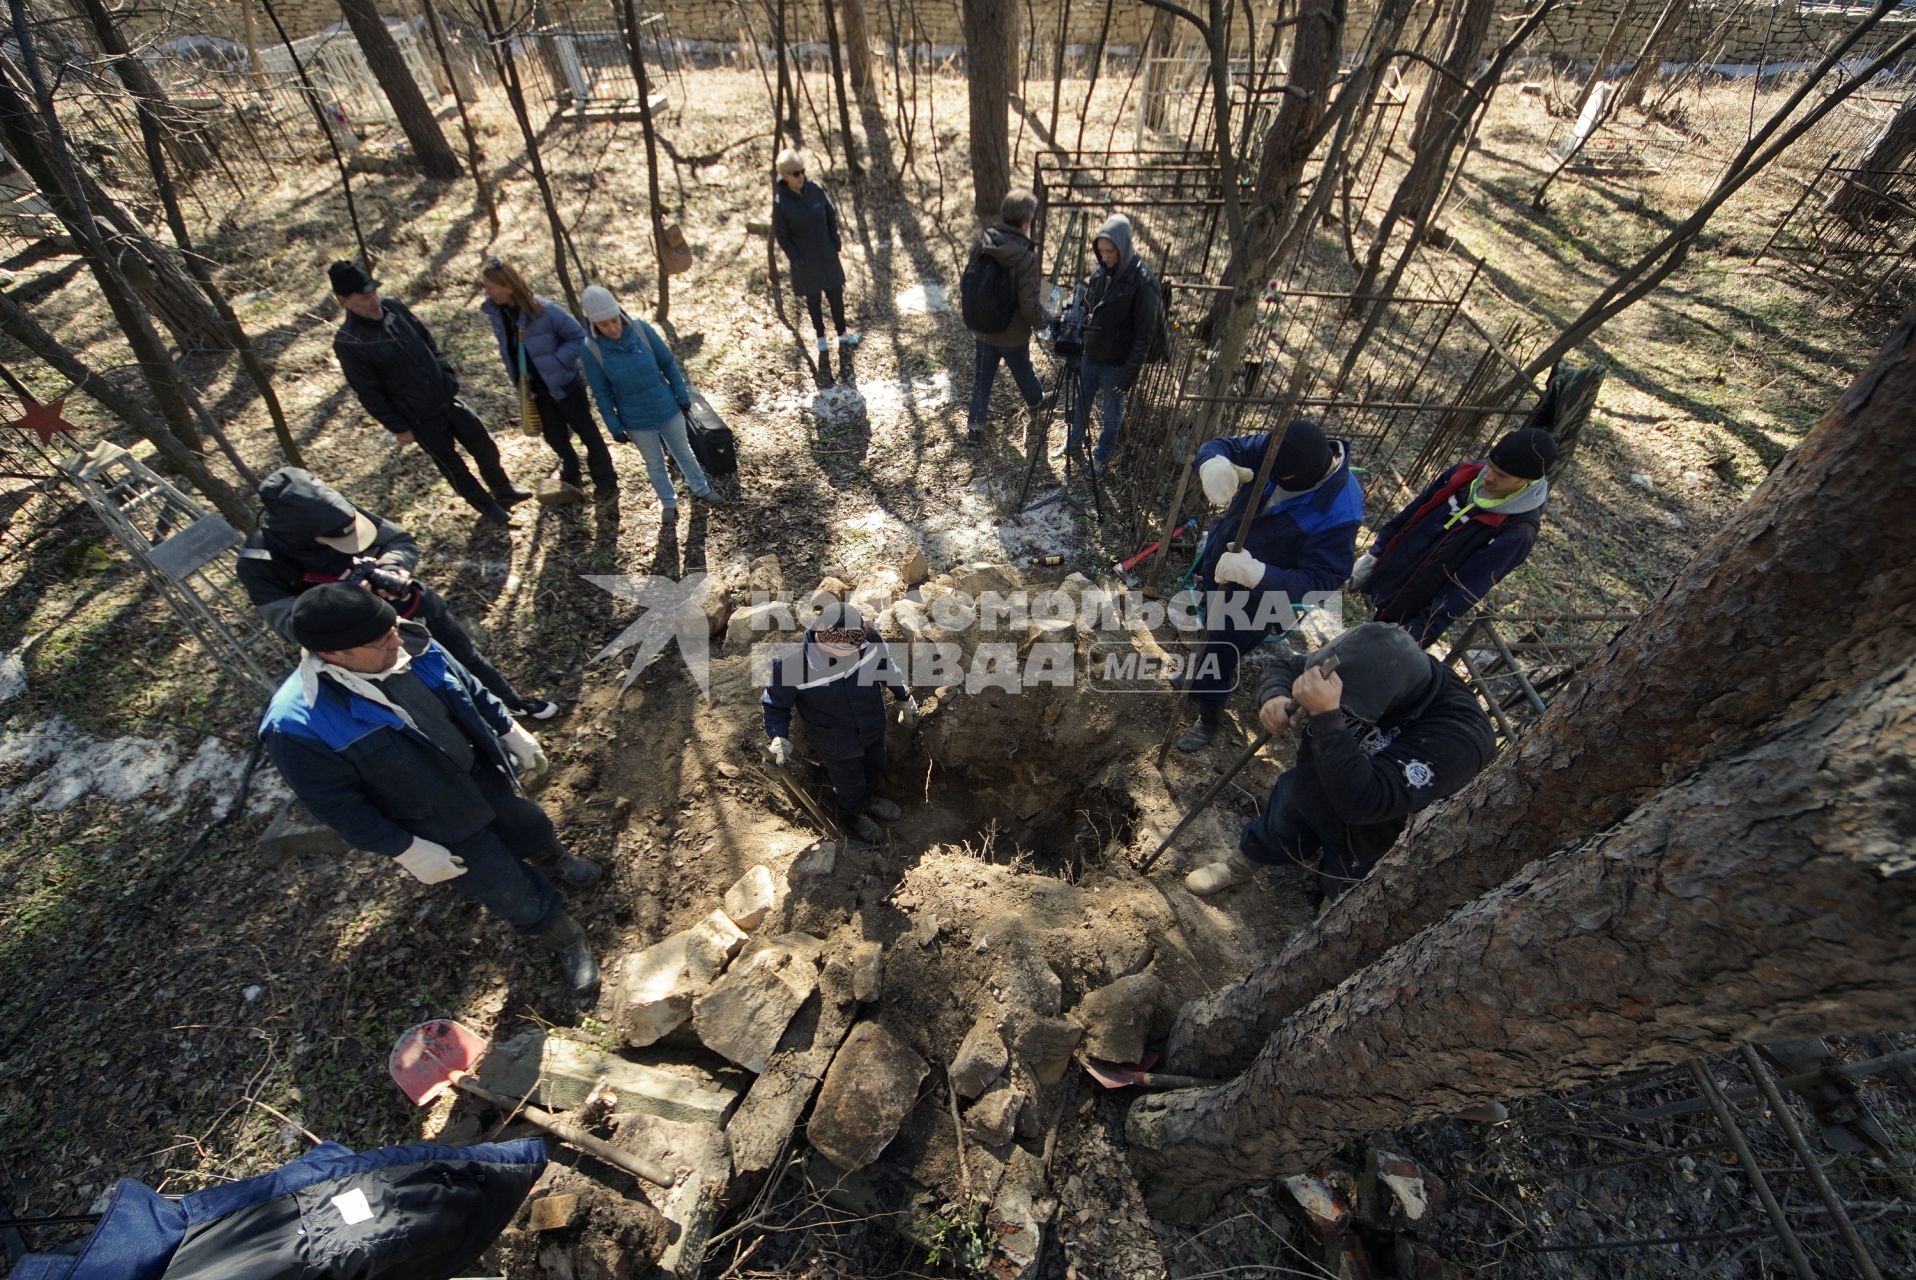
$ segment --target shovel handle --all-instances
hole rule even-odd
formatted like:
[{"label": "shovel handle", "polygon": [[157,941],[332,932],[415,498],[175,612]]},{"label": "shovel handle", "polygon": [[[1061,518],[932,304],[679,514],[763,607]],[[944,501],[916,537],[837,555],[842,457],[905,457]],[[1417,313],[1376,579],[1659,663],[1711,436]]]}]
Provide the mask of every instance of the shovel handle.
[{"label": "shovel handle", "polygon": [[613,1145],[539,1107],[528,1105],[520,1106],[515,1099],[497,1093],[479,1084],[462,1071],[453,1075],[452,1082],[455,1086],[487,1102],[510,1111],[517,1108],[532,1124],[601,1161],[664,1188],[671,1188],[675,1182],[674,1174],[643,1158]]}]

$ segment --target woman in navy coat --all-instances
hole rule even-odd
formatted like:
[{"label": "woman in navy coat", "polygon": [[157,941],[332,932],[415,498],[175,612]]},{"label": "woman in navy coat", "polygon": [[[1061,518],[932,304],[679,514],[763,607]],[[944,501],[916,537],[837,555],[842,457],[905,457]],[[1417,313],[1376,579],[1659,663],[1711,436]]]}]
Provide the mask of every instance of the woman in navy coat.
[{"label": "woman in navy coat", "polygon": [[862,335],[847,329],[844,301],[845,276],[839,256],[842,247],[838,218],[834,206],[819,186],[806,178],[804,157],[789,147],[776,158],[778,177],[774,185],[772,219],[774,236],[789,261],[789,282],[794,292],[804,299],[817,336],[817,349],[821,354],[829,350],[820,298],[829,301],[840,346],[856,347]]}]

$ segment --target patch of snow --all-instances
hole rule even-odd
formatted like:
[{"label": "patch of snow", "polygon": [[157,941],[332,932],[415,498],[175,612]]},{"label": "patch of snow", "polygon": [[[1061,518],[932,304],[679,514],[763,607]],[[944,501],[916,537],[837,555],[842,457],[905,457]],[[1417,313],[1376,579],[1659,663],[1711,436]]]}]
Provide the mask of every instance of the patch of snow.
[{"label": "patch of snow", "polygon": [[0,654],[0,702],[10,700],[25,691],[28,683],[24,664],[17,651],[8,651]]},{"label": "patch of snow", "polygon": [[[830,521],[833,537],[826,559],[856,574],[875,565],[897,561],[915,541],[923,550],[935,571],[966,561],[1012,563],[1023,567],[1029,558],[1056,555],[1071,557],[1083,547],[1084,538],[1073,509],[1057,499],[1008,518],[1002,512],[1002,496],[987,480],[980,479],[958,494],[955,508],[930,515],[916,529],[880,508]],[[1032,503],[1042,502],[1049,492],[1035,489]]]},{"label": "patch of snow", "polygon": [[[231,806],[248,754],[216,737],[204,738],[189,756],[173,739],[129,737],[101,740],[78,729],[62,717],[57,717],[0,735],[0,777],[23,778],[16,785],[0,788],[0,810],[24,803],[40,811],[61,811],[89,795],[121,805],[141,805],[148,820],[161,820],[175,813],[197,795],[209,798],[211,819],[223,817]],[[261,812],[277,805],[289,792],[269,768],[255,773],[248,811]]]},{"label": "patch of snow", "polygon": [[856,422],[862,418],[891,417],[912,410],[936,410],[951,404],[952,391],[949,371],[941,370],[934,374],[919,378],[905,378],[856,384],[839,384],[810,394],[793,391],[771,397],[762,402],[763,411],[773,415],[806,414],[821,422],[840,423]]},{"label": "patch of snow", "polygon": [[1646,472],[1638,471],[1630,474],[1628,479],[1631,485],[1647,492],[1653,492],[1656,486],[1652,477]]},{"label": "patch of snow", "polygon": [[945,285],[923,281],[895,295],[895,304],[899,314],[928,314],[949,312],[950,306]]}]

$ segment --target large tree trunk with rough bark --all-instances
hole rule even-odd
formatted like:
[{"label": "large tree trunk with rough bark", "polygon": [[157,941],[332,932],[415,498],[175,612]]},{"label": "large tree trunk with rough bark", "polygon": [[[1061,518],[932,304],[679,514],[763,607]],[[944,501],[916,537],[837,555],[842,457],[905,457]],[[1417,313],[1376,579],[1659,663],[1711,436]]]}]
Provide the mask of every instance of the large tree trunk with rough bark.
[{"label": "large tree trunk with rough bark", "polygon": [[1447,118],[1457,110],[1465,87],[1482,53],[1495,11],[1495,0],[1465,0],[1456,12],[1439,62],[1443,70],[1431,69],[1418,107],[1410,144],[1413,153],[1421,152],[1442,134]]},{"label": "large tree trunk with rough bark", "polygon": [[340,7],[367,63],[405,133],[420,171],[427,177],[445,180],[459,178],[462,169],[411,71],[399,51],[374,0],[339,0]]},{"label": "large tree trunk with rough bark", "polygon": [[[1895,331],[1880,356],[1716,536],[1703,546],[1644,615],[1617,635],[1560,694],[1544,717],[1457,797],[1422,816],[1371,873],[1249,979],[1189,1005],[1179,1015],[1166,1059],[1173,1071],[1214,1076],[1240,1068],[1286,1018],[1463,904],[1503,883],[1528,863],[1619,822],[1649,796],[1742,746],[1760,728],[1902,663],[1916,647],[1916,561],[1907,552],[1916,528],[1916,455],[1908,446],[1916,405],[1916,312]],[[1841,537],[1833,534],[1832,512],[1843,513]]]},{"label": "large tree trunk with rough bark", "polygon": [[[1284,1022],[1244,1075],[1226,1086],[1147,1097],[1131,1109],[1126,1132],[1155,1210],[1183,1218],[1228,1188],[1305,1170],[1352,1139],[1456,1111],[1487,1098],[1543,1093],[1761,1040],[1906,1026],[1916,1017],[1916,858],[1907,842],[1916,814],[1916,665],[1906,632],[1887,668],[1882,649],[1778,710],[1789,722],[1652,796],[1610,832],[1556,853],[1382,957]],[[1848,489],[1873,483],[1857,474]],[[1584,716],[1608,718],[1596,704]]]},{"label": "large tree trunk with rough bark", "polygon": [[1880,212],[1887,215],[1896,208],[1883,195],[1893,176],[1902,170],[1916,150],[1916,93],[1910,93],[1860,157],[1853,162],[1855,173],[1827,200],[1827,211],[1858,226]]},{"label": "large tree trunk with rough bark", "polygon": [[870,29],[864,0],[838,0],[840,25],[842,33],[846,71],[854,96],[862,106],[873,107],[877,105],[877,92],[872,70]]},{"label": "large tree trunk with rough bark", "polygon": [[1689,11],[1691,0],[1669,0],[1640,52],[1636,63],[1619,94],[1619,105],[1640,107],[1645,96]]},{"label": "large tree trunk with rough bark", "polygon": [[1012,89],[1011,56],[1015,41],[1010,0],[963,0],[963,19],[969,99],[970,156],[974,190],[974,208],[980,220],[994,221],[1011,182],[1007,115]]}]

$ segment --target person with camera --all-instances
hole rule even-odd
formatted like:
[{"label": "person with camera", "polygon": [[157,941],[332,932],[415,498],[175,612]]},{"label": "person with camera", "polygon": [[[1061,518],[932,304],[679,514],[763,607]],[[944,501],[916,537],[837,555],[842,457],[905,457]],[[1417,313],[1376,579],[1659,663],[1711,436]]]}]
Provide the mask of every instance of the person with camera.
[{"label": "person with camera", "polygon": [[421,552],[412,534],[380,516],[364,511],[303,468],[282,467],[269,474],[260,487],[261,519],[238,551],[238,578],[252,605],[276,633],[296,644],[290,618],[298,597],[317,584],[342,581],[356,584],[393,605],[398,616],[423,623],[433,637],[513,713],[543,720],[557,714],[558,706],[549,700],[523,697],[481,653],[439,594],[413,577]]}]

